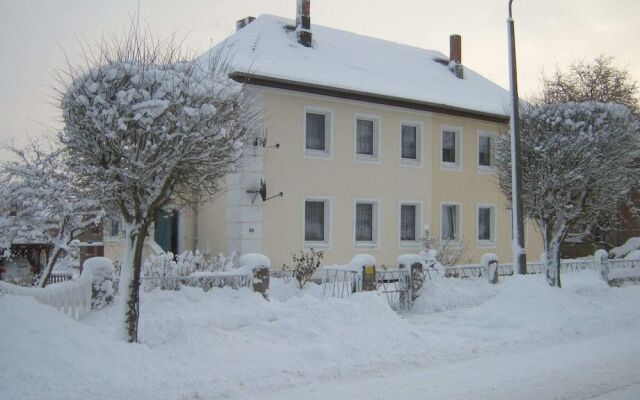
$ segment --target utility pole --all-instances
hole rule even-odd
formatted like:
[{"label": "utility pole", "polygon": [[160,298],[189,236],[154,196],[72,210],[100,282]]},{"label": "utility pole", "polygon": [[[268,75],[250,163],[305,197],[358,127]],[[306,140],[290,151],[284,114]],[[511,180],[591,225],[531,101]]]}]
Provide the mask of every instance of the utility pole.
[{"label": "utility pole", "polygon": [[513,0],[509,0],[509,16],[507,20],[509,45],[510,77],[510,85],[512,100],[512,111],[510,121],[511,138],[512,182],[512,231],[514,234],[512,240],[512,244],[514,268],[514,273],[522,274],[526,274],[526,253],[524,243],[524,224],[521,193],[520,139],[519,130],[519,104],[517,82],[515,37],[514,22],[512,18],[512,4]]}]

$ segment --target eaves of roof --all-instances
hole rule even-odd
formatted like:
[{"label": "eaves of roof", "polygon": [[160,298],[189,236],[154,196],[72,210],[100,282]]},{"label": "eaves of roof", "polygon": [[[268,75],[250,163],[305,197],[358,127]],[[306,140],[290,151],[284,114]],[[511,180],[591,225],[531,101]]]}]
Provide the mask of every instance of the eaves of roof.
[{"label": "eaves of roof", "polygon": [[364,92],[332,87],[259,75],[241,72],[232,72],[229,77],[238,82],[264,87],[275,88],[313,94],[322,95],[344,99],[360,101],[415,110],[432,112],[460,117],[464,117],[497,123],[509,124],[509,116],[482,112],[454,107],[446,105],[430,103]]}]

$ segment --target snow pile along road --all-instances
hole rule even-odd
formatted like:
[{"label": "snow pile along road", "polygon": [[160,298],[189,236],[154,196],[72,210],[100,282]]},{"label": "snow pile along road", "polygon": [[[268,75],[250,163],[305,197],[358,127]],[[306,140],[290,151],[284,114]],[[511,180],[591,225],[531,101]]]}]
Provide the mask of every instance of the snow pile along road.
[{"label": "snow pile along road", "polygon": [[45,392],[48,399],[111,399],[115,398],[158,399],[237,397],[241,394],[258,394],[269,390],[350,374],[365,374],[373,369],[401,365],[412,348],[420,346],[420,339],[410,323],[402,319],[389,308],[385,298],[376,294],[355,295],[348,301],[337,299],[320,299],[308,295],[294,296],[285,302],[275,300],[268,302],[259,295],[247,290],[216,289],[205,293],[198,289],[186,287],[179,291],[156,291],[142,296],[140,334],[142,345],[131,345],[116,341],[113,326],[115,318],[114,309],[94,313],[82,322],[77,322],[28,298],[9,296],[0,299],[0,352],[5,367],[0,370],[0,399],[40,399]]},{"label": "snow pile along road", "polygon": [[[215,289],[205,293],[196,288],[185,288],[179,292],[157,291],[142,295],[140,336],[142,344],[130,345],[114,339],[114,307],[96,312],[79,322],[25,297],[5,296],[0,299],[0,350],[4,366],[0,371],[0,398],[41,399],[44,393],[48,399],[105,399],[258,398],[301,387],[328,390],[346,382],[365,381],[392,375],[415,376],[415,383],[422,380],[415,372],[425,368],[466,379],[455,371],[458,362],[468,366],[459,372],[491,369],[493,360],[506,371],[521,352],[523,358],[536,353],[535,369],[543,370],[563,357],[546,358],[545,354],[535,352],[553,343],[555,354],[577,350],[571,344],[616,333],[633,335],[640,330],[640,286],[610,288],[593,272],[564,274],[564,289],[549,288],[541,276],[503,278],[496,287],[479,280],[444,279],[428,282],[413,314],[401,317],[390,310],[384,297],[375,293],[356,295],[348,299],[323,298],[319,287],[312,285],[299,292],[275,279],[272,286],[272,300],[268,301],[248,290]],[[629,349],[628,359],[640,359],[636,347]],[[446,380],[437,385],[440,394],[447,391]],[[574,362],[576,367],[585,360],[598,361],[585,356]],[[317,398],[334,398],[330,392]],[[565,373],[580,373],[579,368]],[[444,379],[441,373],[432,379]]]}]

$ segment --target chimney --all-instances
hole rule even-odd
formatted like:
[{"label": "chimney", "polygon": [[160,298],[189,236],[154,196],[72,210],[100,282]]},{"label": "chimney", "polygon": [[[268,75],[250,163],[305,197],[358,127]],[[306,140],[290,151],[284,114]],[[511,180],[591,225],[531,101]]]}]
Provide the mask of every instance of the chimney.
[{"label": "chimney", "polygon": [[450,35],[450,67],[454,73],[457,78],[463,79],[463,67],[461,61],[461,36],[457,34]]},{"label": "chimney", "polygon": [[250,23],[255,20],[255,17],[249,16],[247,17],[246,17],[237,21],[236,22],[236,32],[240,30],[246,26]]},{"label": "chimney", "polygon": [[311,47],[312,39],[312,34],[310,26],[310,0],[297,0],[296,25],[296,31],[299,43],[306,47]]}]

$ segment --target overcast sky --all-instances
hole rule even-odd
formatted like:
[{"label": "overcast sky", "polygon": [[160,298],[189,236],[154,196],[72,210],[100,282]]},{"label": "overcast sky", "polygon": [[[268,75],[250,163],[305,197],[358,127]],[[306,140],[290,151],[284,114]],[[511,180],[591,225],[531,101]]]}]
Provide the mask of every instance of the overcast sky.
[{"label": "overcast sky", "polygon": [[[74,65],[82,60],[79,50],[79,39],[97,40],[105,33],[123,31],[138,8],[138,0],[0,0],[0,142],[13,137],[22,142],[27,135],[32,137],[49,134],[60,127],[59,112],[55,105],[54,72],[66,65],[66,55]],[[311,24],[319,24],[423,48],[439,50],[448,55],[448,37],[454,32],[462,35],[462,63],[508,89],[507,37],[506,32],[507,0],[311,0]],[[524,98],[538,91],[538,81],[543,71],[552,72],[556,66],[565,67],[575,60],[591,60],[602,53],[614,56],[618,65],[627,66],[636,80],[640,80],[640,0],[514,0],[520,93]],[[181,37],[186,37],[185,46],[196,54],[203,52],[235,31],[235,21],[249,15],[272,14],[291,18],[295,16],[295,0],[139,0],[141,21],[156,35],[165,36],[175,32]]]}]

